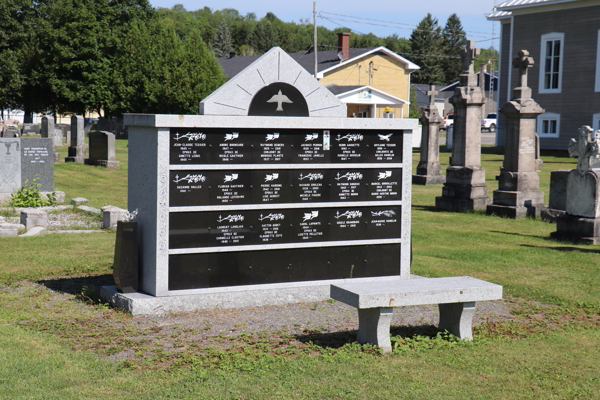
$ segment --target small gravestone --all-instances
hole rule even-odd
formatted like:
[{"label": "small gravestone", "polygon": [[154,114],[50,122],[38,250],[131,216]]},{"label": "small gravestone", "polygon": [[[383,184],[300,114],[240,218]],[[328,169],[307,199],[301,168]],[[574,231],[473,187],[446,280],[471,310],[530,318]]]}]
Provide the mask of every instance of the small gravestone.
[{"label": "small gravestone", "polygon": [[545,111],[531,97],[531,90],[527,85],[527,70],[533,67],[534,61],[526,50],[521,50],[513,61],[513,66],[519,69],[520,77],[520,86],[513,90],[513,99],[504,105],[500,110],[507,118],[507,124],[504,164],[499,177],[499,189],[493,192],[493,203],[487,207],[487,213],[516,219],[528,216],[539,217],[543,206],[544,194],[540,189],[539,178],[536,171],[536,118]]},{"label": "small gravestone", "polygon": [[426,185],[441,184],[445,183],[445,176],[440,173],[439,148],[439,128],[440,124],[443,120],[440,116],[435,101],[435,96],[439,93],[435,89],[434,85],[428,93],[430,102],[423,112],[420,121],[422,125],[422,135],[420,153],[420,161],[417,167],[416,174],[412,176],[412,184]]},{"label": "small gravestone", "polygon": [[446,182],[442,191],[442,196],[436,198],[436,209],[444,211],[454,211],[458,212],[485,209],[490,202],[488,195],[488,187],[485,181],[485,170],[481,163],[481,121],[482,107],[485,101],[484,93],[477,85],[477,78],[474,73],[473,62],[475,58],[481,51],[475,47],[475,41],[469,41],[467,47],[461,51],[461,57],[465,66],[465,71],[460,77],[460,86],[456,88],[455,93],[449,100],[455,109],[455,117],[453,126],[452,165],[447,168],[446,175]]},{"label": "small gravestone", "polygon": [[21,187],[21,146],[20,139],[14,139],[2,138],[0,141],[0,193],[11,193],[17,188]]},{"label": "small gravestone", "polygon": [[557,219],[557,231],[551,233],[551,237],[563,240],[593,244],[600,244],[600,170],[593,168],[594,162],[600,158],[600,146],[592,128],[588,126],[584,126],[579,129],[579,140],[571,139],[568,149],[570,156],[578,158],[577,168],[569,172],[567,183],[566,214]]},{"label": "small gravestone", "polygon": [[89,137],[89,158],[85,159],[84,161],[86,165],[90,165],[101,166],[109,168],[120,168],[120,161],[116,160],[116,139],[114,134],[104,131],[99,132],[90,132]]},{"label": "small gravestone", "polygon": [[40,125],[36,124],[24,124],[23,127],[22,133],[25,134],[40,134],[41,130],[41,129]]},{"label": "small gravestone", "polygon": [[47,138],[52,140],[54,147],[52,151],[53,157],[53,162],[58,163],[60,160],[60,155],[56,150],[56,146],[62,145],[62,135],[60,134],[57,135],[57,130],[55,129],[54,120],[53,118],[49,118],[45,116],[42,118],[41,135],[42,138]]},{"label": "small gravestone", "polygon": [[84,127],[84,120],[83,116],[73,116],[71,119],[70,144],[68,151],[68,157],[65,158],[65,162],[74,162],[83,163],[85,158],[85,144],[84,140],[85,136]]}]

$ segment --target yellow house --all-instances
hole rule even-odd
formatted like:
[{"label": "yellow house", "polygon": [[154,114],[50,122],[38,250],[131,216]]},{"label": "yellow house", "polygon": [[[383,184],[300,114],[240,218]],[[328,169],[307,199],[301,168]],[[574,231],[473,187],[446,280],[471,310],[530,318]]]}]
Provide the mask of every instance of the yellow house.
[{"label": "yellow house", "polygon": [[[407,118],[409,114],[410,96],[410,75],[420,67],[385,47],[367,48],[349,48],[349,33],[339,33],[338,50],[317,51],[317,79],[344,103],[348,106],[348,117],[379,118]],[[230,79],[261,56],[241,56],[237,57],[233,51],[230,56],[220,58],[219,62],[227,75]],[[291,57],[314,76],[315,70],[314,53],[312,49],[303,53],[288,53]]]}]

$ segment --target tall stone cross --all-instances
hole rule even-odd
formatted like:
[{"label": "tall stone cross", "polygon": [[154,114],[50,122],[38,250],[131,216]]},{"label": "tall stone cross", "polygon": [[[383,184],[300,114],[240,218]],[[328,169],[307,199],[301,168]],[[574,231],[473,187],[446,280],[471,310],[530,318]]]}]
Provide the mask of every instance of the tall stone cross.
[{"label": "tall stone cross", "polygon": [[429,96],[429,106],[433,108],[434,106],[435,108],[435,99],[439,92],[439,91],[434,90],[436,89],[435,85],[432,85],[430,91],[427,91],[427,95]]},{"label": "tall stone cross", "polygon": [[527,77],[527,72],[528,68],[532,68],[535,63],[532,57],[528,57],[529,53],[527,50],[522,50],[518,52],[518,57],[513,60],[513,67],[519,69],[520,81],[520,88],[528,87]]},{"label": "tall stone cross", "polygon": [[568,149],[570,157],[578,157],[577,171],[582,175],[590,169],[592,159],[600,157],[600,148],[597,139],[593,137],[594,130],[589,126],[582,126],[579,130],[579,141],[572,138],[569,144]]},{"label": "tall stone cross", "polygon": [[469,40],[465,48],[461,50],[461,58],[463,62],[465,69],[465,74],[474,74],[474,70],[473,63],[476,56],[480,54],[480,49],[475,47],[476,43],[474,40]]}]

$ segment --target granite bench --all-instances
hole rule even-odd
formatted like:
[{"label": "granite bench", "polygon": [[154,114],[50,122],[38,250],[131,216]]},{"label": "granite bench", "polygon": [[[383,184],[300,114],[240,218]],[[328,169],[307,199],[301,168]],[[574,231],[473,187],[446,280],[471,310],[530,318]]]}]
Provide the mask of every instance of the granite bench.
[{"label": "granite bench", "polygon": [[331,285],[330,294],[332,298],[357,308],[359,315],[359,326],[357,340],[360,344],[369,343],[379,346],[386,352],[391,351],[390,330],[390,323],[394,307],[434,304],[438,304],[440,313],[439,324],[439,330],[447,330],[460,338],[468,340],[472,340],[472,319],[475,309],[475,301],[502,299],[502,286],[470,277],[449,277],[441,278],[398,279],[386,281],[355,283],[346,283]]}]

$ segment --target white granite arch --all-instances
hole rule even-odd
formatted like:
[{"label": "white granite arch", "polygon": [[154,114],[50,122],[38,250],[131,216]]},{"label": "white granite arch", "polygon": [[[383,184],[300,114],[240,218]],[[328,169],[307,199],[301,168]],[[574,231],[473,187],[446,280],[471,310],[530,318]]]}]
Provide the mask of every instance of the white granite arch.
[{"label": "white granite arch", "polygon": [[200,115],[220,115],[247,116],[250,104],[256,93],[264,87],[276,82],[287,83],[297,88],[303,95],[308,105],[309,117],[330,117],[343,118],[347,117],[347,107],[340,100],[283,50],[278,47],[274,47],[202,101],[200,107]]}]

